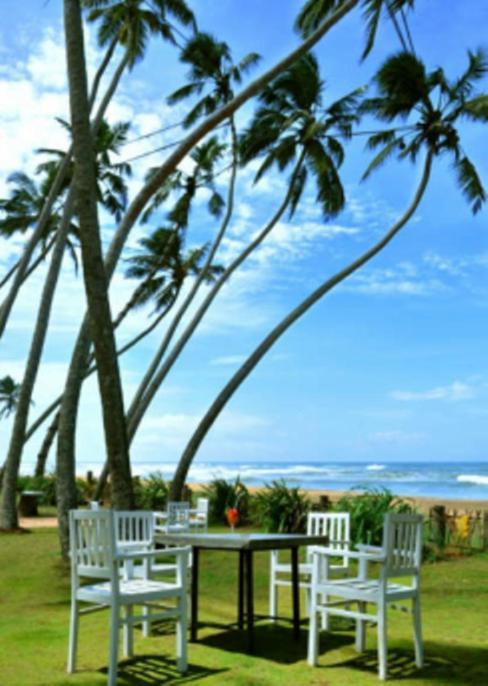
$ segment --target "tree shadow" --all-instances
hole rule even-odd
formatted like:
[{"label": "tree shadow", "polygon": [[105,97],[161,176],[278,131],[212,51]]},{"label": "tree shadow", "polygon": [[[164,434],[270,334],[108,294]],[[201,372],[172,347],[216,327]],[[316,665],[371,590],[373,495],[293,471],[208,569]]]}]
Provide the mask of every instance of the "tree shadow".
[{"label": "tree shadow", "polygon": [[[304,660],[306,656],[308,633],[305,629],[301,630],[299,639],[295,640],[293,636],[293,628],[289,625],[274,624],[269,622],[254,626],[254,648],[252,652],[252,657],[258,657],[281,664],[293,664]],[[218,623],[206,622],[200,633],[198,643],[205,646],[242,654],[247,653],[247,630],[239,630],[236,625],[223,625]],[[328,648],[339,648],[353,642],[353,637],[338,634],[328,636]],[[210,633],[205,633],[210,629],[218,630]]]},{"label": "tree shadow", "polygon": [[[425,655],[424,666],[420,669],[415,666],[413,647],[388,649],[388,677],[395,680],[418,679],[435,682],[443,686],[466,686],[470,684],[480,686],[488,682],[488,648],[464,646],[455,646],[446,643],[426,642],[425,647]],[[323,659],[327,652],[334,647],[328,635],[326,644],[321,642],[319,657],[319,669],[332,669],[338,667],[347,667],[358,672],[369,673],[376,676],[378,669],[378,665],[376,649],[368,650],[349,659],[329,662],[320,666],[321,654]]]},{"label": "tree shadow", "polygon": [[[183,674],[176,669],[175,661],[157,654],[140,656],[121,661],[118,666],[117,683],[121,686],[160,686],[164,684],[186,684],[228,671],[227,669],[211,669],[190,664],[187,672]],[[103,668],[100,672],[107,674],[107,668]]]}]

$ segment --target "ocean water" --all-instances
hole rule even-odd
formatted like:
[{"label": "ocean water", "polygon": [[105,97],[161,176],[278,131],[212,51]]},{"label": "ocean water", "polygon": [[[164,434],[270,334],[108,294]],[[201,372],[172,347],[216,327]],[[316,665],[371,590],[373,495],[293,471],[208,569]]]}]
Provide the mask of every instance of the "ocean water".
[{"label": "ocean water", "polygon": [[[332,463],[318,462],[296,463],[260,462],[252,463],[210,462],[202,463],[197,461],[191,468],[188,480],[192,482],[205,483],[215,478],[235,479],[238,475],[247,486],[260,486],[278,479],[285,479],[288,485],[311,489],[348,490],[357,487],[386,487],[395,494],[405,496],[428,496],[448,499],[452,498],[470,500],[488,499],[488,462],[450,463],[421,462],[369,463]],[[151,472],[160,471],[167,478],[171,478],[177,465],[164,463],[153,464],[134,464],[133,469],[134,474],[146,475]]]}]

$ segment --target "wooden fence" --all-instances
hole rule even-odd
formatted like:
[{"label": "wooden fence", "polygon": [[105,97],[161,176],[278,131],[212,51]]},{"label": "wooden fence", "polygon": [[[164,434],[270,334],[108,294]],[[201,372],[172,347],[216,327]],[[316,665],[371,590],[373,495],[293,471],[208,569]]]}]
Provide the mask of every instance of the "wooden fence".
[{"label": "wooden fence", "polygon": [[450,509],[440,505],[432,507],[429,513],[428,532],[428,539],[441,548],[449,547],[467,550],[488,550],[488,511],[484,510],[454,509]]}]

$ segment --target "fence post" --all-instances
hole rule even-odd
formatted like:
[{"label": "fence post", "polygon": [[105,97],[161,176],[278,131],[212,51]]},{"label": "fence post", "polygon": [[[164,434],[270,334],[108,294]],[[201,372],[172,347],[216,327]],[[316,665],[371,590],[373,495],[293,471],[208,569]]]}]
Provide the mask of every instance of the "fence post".
[{"label": "fence post", "polygon": [[431,507],[430,516],[432,527],[433,539],[438,546],[442,548],[445,547],[446,541],[446,510],[445,506],[439,505]]},{"label": "fence post", "polygon": [[483,549],[486,550],[488,549],[488,511],[485,510],[483,513],[482,526],[482,535]]}]

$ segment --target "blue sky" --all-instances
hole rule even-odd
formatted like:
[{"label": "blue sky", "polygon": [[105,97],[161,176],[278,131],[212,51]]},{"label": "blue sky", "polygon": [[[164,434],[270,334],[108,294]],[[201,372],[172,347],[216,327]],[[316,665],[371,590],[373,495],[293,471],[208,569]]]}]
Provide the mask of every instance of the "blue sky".
[{"label": "blue sky", "polygon": [[[486,210],[474,218],[456,186],[448,164],[441,161],[435,168],[429,190],[414,220],[375,261],[324,299],[281,339],[234,397],[200,449],[199,461],[403,461],[486,460],[488,403],[487,322],[488,223]],[[323,224],[310,191],[292,223],[285,218],[268,241],[225,290],[167,380],[140,429],[132,450],[134,464],[176,461],[199,418],[237,366],[273,326],[314,287],[376,240],[408,204],[420,171],[415,166],[391,163],[363,184],[358,181],[369,159],[359,138],[349,148],[342,174],[349,202],[344,212],[330,224]],[[52,118],[67,113],[60,3],[31,0],[27,3],[3,0],[4,21],[0,29],[0,194],[6,195],[6,177],[12,170],[34,168],[32,149],[63,144],[63,134]],[[295,0],[193,2],[201,28],[228,42],[236,59],[253,50],[264,56],[256,74],[288,51],[298,42],[291,28],[300,3]],[[483,0],[449,3],[449,13],[441,0],[418,0],[411,22],[416,49],[430,69],[441,64],[449,75],[456,76],[466,65],[466,51],[487,43],[488,7]],[[180,120],[186,105],[170,110],[164,97],[183,83],[185,71],[170,47],[152,44],[146,59],[126,78],[108,114],[112,121],[131,120],[133,137]],[[363,27],[357,11],[325,38],[316,50],[331,101],[368,81],[381,62],[399,46],[388,24],[381,25],[374,54],[362,65]],[[40,377],[35,390],[32,418],[59,392],[84,302],[82,285],[66,261],[63,287],[58,295]],[[250,170],[240,176],[236,215],[220,257],[224,264],[244,240],[269,217],[285,193],[286,177],[272,176],[254,188]],[[43,274],[39,272],[27,284],[0,349],[0,375],[10,373],[20,380]],[[102,459],[103,447],[96,387],[91,381],[84,392],[78,441],[80,471]],[[128,402],[160,336],[159,332],[126,357],[123,363],[124,393]],[[465,147],[488,186],[487,136],[480,125],[463,128]],[[202,197],[194,213],[189,242],[197,244],[211,235]],[[111,294],[114,311],[123,305],[134,286],[118,273]],[[170,141],[170,133],[125,148],[129,157]],[[3,272],[20,248],[20,242],[0,243],[0,265]],[[131,190],[136,191],[148,163],[155,165],[165,158],[159,153],[136,165]],[[134,315],[118,338],[121,343],[146,322],[147,311]],[[92,71],[99,58],[92,29],[88,34],[88,60]],[[26,472],[35,457],[41,434],[28,444],[23,465]],[[7,445],[10,421],[1,422],[0,445]],[[254,106],[248,104],[238,117],[244,125]],[[104,216],[104,240],[108,242],[112,228]],[[143,231],[138,227],[130,240],[132,250]]]}]

